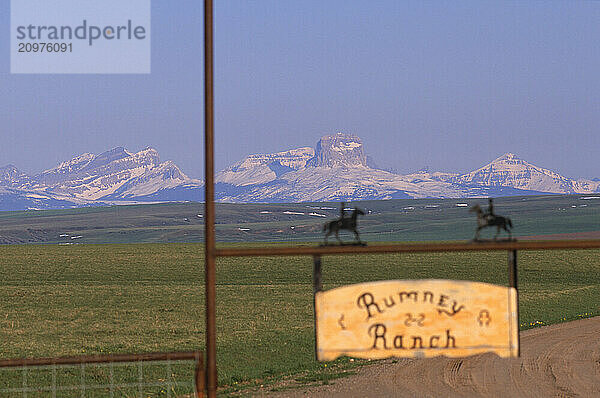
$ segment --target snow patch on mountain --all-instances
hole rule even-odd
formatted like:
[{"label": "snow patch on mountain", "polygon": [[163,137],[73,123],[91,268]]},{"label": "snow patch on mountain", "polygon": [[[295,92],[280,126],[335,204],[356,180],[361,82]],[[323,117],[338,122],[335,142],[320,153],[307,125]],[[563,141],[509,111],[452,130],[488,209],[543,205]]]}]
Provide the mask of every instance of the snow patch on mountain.
[{"label": "snow patch on mountain", "polygon": [[575,188],[577,193],[600,193],[600,179],[594,179],[590,180],[586,179],[577,179],[574,183]]},{"label": "snow patch on mountain", "polygon": [[451,181],[457,184],[477,185],[491,187],[510,187],[519,189],[530,190],[552,193],[564,193],[571,194],[580,192],[582,187],[577,185],[573,180],[562,176],[550,170],[533,165],[520,158],[516,155],[512,153],[506,153],[485,166],[466,174],[453,178]]},{"label": "snow patch on mountain", "polygon": [[318,142],[316,146],[314,158],[307,163],[307,166],[318,167],[335,167],[339,166],[348,167],[367,166],[367,158],[365,154],[362,141],[359,137],[338,132],[337,134],[323,136]]},{"label": "snow patch on mountain", "polygon": [[[372,160],[367,161],[362,141],[359,137],[341,133],[323,136],[316,145],[314,156],[303,164],[299,161],[294,168],[283,169],[279,174],[272,170],[271,158],[294,152],[290,151],[267,155],[252,155],[219,173],[217,179],[217,198],[222,201],[233,202],[286,202],[352,200],[437,197],[450,198],[540,194],[545,193],[591,193],[600,191],[600,181],[586,180],[572,180],[550,170],[530,164],[512,153],[506,153],[485,166],[466,174],[443,172],[431,172],[427,169],[404,175],[374,168]],[[305,160],[310,153],[306,148],[301,148]]]},{"label": "snow patch on mountain", "polygon": [[[439,197],[459,197],[465,194],[464,190],[446,181],[456,174],[443,173],[421,174],[413,176],[403,176],[386,171],[372,168],[367,165],[367,159],[362,141],[359,137],[342,133],[324,136],[319,140],[314,151],[309,148],[300,148],[303,162],[296,162],[295,167],[277,175],[272,169],[271,159],[293,151],[288,151],[270,155],[252,155],[230,167],[217,175],[217,192],[219,200],[227,202],[287,202],[383,199]],[[312,158],[306,159],[313,153]]]},{"label": "snow patch on mountain", "polygon": [[9,187],[17,187],[27,183],[29,179],[27,175],[15,167],[15,166],[11,164],[0,168],[0,186]]},{"label": "snow patch on mountain", "polygon": [[429,179],[413,183],[407,178],[381,170],[377,170],[362,166],[348,167],[342,166],[332,167],[309,167],[284,174],[279,178],[266,184],[252,185],[246,185],[241,189],[237,190],[233,187],[221,190],[220,200],[227,202],[288,202],[311,201],[362,200],[408,198],[443,197],[460,197],[463,193],[461,189],[450,184]]},{"label": "snow patch on mountain", "polygon": [[96,156],[90,153],[84,153],[80,155],[75,157],[68,161],[63,162],[54,168],[43,171],[39,176],[50,175],[65,175],[69,173],[78,171],[90,163]]},{"label": "snow patch on mountain", "polygon": [[[129,152],[124,147],[118,147],[97,155],[85,153],[32,177],[28,177],[9,166],[0,169],[0,186],[16,188],[23,192],[29,192],[25,197],[32,199],[45,199],[50,198],[79,205],[92,204],[97,201],[112,200],[120,200],[135,201],[138,196],[148,197],[160,191],[160,196],[173,197],[167,191],[178,188],[186,192],[186,197],[196,195],[195,189],[201,186],[201,182],[188,177],[171,161],[161,163],[158,151],[150,146],[136,153]],[[22,197],[21,193],[13,192],[16,197]]]},{"label": "snow patch on mountain", "polygon": [[200,181],[193,180],[186,175],[171,161],[167,161],[155,167],[143,170],[143,173],[127,181],[123,184],[118,189],[113,192],[113,197],[124,199],[150,195],[161,190],[179,187],[185,184],[190,184],[201,185]]},{"label": "snow patch on mountain", "polygon": [[421,170],[413,173],[405,175],[403,176],[413,182],[417,183],[420,181],[432,180],[442,182],[451,182],[451,180],[459,175],[459,173],[441,172],[432,172]]},{"label": "snow patch on mountain", "polygon": [[272,181],[276,179],[281,175],[291,171],[298,170],[305,167],[308,161],[314,157],[314,148],[306,147],[270,154],[262,154],[250,155],[215,175],[215,182],[241,186],[260,184],[264,184]]},{"label": "snow patch on mountain", "polygon": [[[315,148],[305,147],[275,153],[250,155],[215,175],[215,198],[223,202],[263,202],[338,201],[413,198],[453,198],[541,194],[545,193],[568,194],[600,194],[600,180],[570,179],[550,170],[529,163],[512,153],[506,153],[488,164],[469,173],[431,172],[427,169],[405,175],[376,168],[373,161],[366,156],[362,140],[355,135],[337,133],[323,136],[317,143]],[[12,165],[0,167],[0,210],[36,208],[60,208],[107,204],[171,201],[200,201],[204,199],[203,182],[189,177],[171,161],[161,162],[157,149],[149,147],[134,153],[118,147],[97,155],[85,153],[34,176],[28,176]]]}]

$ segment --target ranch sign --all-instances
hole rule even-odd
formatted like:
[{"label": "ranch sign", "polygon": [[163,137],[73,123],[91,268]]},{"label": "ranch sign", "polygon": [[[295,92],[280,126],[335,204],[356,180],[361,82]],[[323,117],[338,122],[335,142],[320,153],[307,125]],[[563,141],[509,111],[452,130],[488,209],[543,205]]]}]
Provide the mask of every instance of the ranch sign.
[{"label": "ranch sign", "polygon": [[398,280],[366,283],[346,286],[326,291],[315,291],[316,340],[317,359],[321,361],[333,360],[342,355],[364,358],[377,359],[389,357],[430,357],[442,355],[450,357],[458,357],[487,352],[493,352],[502,357],[517,357],[519,352],[517,293],[515,288],[477,282],[442,280]]}]

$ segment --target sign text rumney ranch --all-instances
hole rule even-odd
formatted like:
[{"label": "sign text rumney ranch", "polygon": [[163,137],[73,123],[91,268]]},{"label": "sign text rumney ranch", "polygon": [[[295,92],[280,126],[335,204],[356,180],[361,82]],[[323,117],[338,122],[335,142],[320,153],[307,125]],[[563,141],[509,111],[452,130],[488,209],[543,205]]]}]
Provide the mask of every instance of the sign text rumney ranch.
[{"label": "sign text rumney ranch", "polygon": [[517,294],[514,288],[476,282],[441,280],[403,280],[374,282],[346,286],[326,291],[320,291],[315,294],[317,358],[321,360],[332,360],[342,355],[366,358],[405,357],[428,357],[442,355],[457,357],[492,351],[503,357],[518,356]]}]

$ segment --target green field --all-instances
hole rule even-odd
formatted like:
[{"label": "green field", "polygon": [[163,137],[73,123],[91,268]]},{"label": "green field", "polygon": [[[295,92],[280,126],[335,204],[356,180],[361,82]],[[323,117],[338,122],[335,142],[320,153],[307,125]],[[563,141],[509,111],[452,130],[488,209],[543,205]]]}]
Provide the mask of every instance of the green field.
[{"label": "green field", "polygon": [[[45,243],[175,243],[204,241],[203,205],[199,203],[177,203],[173,204],[140,205],[41,211],[0,212],[0,244]],[[359,207],[369,213],[359,219],[360,231],[366,241],[413,241],[469,239],[474,236],[475,216],[467,208],[477,203],[487,206],[487,199],[401,199],[397,200],[355,202],[347,205]],[[216,224],[217,240],[221,242],[282,242],[291,243],[321,240],[323,222],[340,216],[337,203],[251,204],[221,204],[216,205]],[[496,213],[512,218],[515,236],[523,236],[600,230],[600,198],[581,195],[546,195],[499,198],[495,199]],[[491,231],[486,231],[487,236],[491,236]]]},{"label": "green field", "polygon": [[[203,247],[199,244],[129,244],[125,245],[0,245],[0,358],[203,349],[204,333]],[[336,375],[314,360],[311,259],[307,257],[219,259],[217,265],[217,299],[219,383],[229,391],[256,383],[265,383],[286,375],[305,383]],[[522,328],[564,321],[598,314],[600,299],[600,251],[596,250],[519,252],[520,320]],[[325,257],[323,261],[323,280],[325,289],[347,284],[373,280],[435,278],[473,280],[507,285],[506,253],[500,252],[480,253],[455,253],[345,256]],[[342,369],[350,365],[349,359],[343,359],[332,369]],[[153,396],[164,395],[157,390]]]}]

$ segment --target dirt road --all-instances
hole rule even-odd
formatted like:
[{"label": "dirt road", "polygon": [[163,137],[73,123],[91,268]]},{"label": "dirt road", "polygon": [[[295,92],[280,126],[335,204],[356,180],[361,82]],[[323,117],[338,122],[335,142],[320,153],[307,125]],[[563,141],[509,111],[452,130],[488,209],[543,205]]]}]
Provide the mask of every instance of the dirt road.
[{"label": "dirt road", "polygon": [[267,395],[271,397],[388,397],[432,398],[449,397],[497,397],[506,398],[537,397],[541,398],[558,397],[600,397],[600,317],[532,329],[521,333],[521,358],[502,359],[492,354],[479,355],[460,359],[438,358],[415,360],[403,360],[364,367],[354,376],[336,380],[331,384],[314,388]]}]

